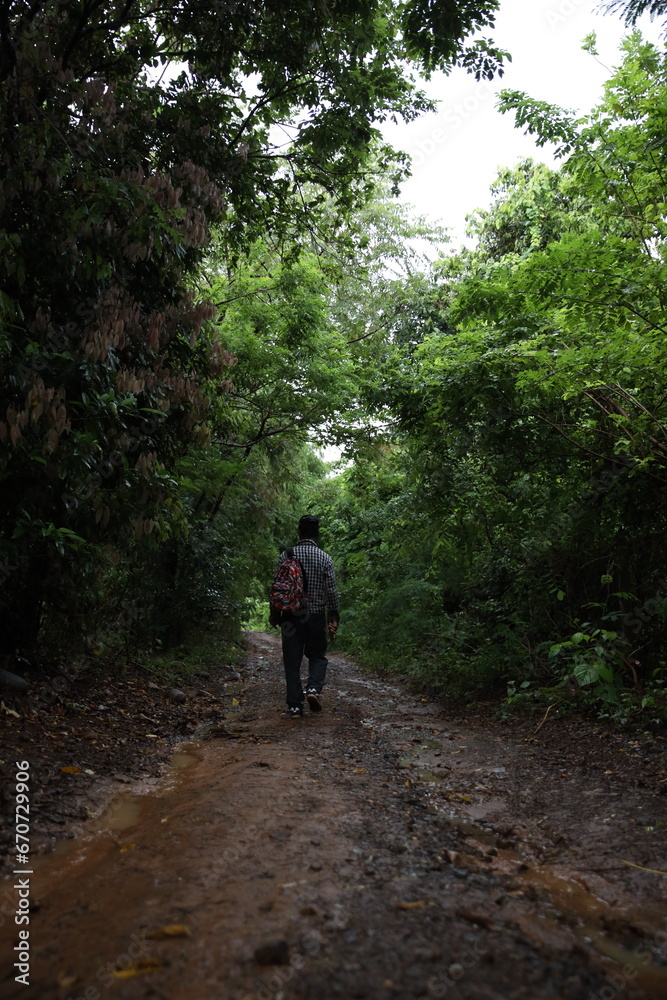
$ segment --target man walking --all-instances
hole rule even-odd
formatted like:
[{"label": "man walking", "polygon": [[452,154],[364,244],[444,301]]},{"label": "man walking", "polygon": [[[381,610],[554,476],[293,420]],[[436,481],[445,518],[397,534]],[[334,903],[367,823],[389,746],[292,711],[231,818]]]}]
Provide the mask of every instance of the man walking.
[{"label": "man walking", "polygon": [[[320,712],[322,707],[320,696],[325,681],[327,662],[326,653],[328,638],[335,635],[339,622],[339,603],[333,559],[316,544],[319,537],[319,519],[311,515],[303,515],[298,524],[299,541],[292,550],[302,567],[306,594],[304,606],[299,610],[287,611],[271,606],[269,621],[272,626],[281,626],[283,659],[286,679],[286,699],[290,717],[303,716],[304,693],[301,680],[301,664],[304,653],[308,660],[309,670],[305,696],[312,712]],[[286,549],[280,556],[278,567],[291,556]]]}]

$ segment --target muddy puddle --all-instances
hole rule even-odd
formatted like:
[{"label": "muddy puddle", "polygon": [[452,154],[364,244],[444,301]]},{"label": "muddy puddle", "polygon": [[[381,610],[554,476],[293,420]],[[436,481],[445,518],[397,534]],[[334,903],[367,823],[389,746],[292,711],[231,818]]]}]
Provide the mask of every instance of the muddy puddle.
[{"label": "muddy puddle", "polygon": [[73,838],[57,841],[52,852],[35,856],[32,863],[36,878],[42,892],[51,892],[54,883],[71,876],[71,869],[80,863],[92,864],[106,854],[129,849],[128,845],[122,843],[122,835],[140,825],[149,811],[166,796],[178,790],[187,781],[189,769],[194,767],[202,758],[199,748],[189,745],[173,754],[160,778],[134,782],[130,789],[112,794],[101,812],[86,822]]},{"label": "muddy puddle", "polygon": [[158,783],[144,788],[138,792],[126,793],[115,796],[100,816],[92,821],[89,828],[91,835],[106,830],[114,832],[126,830],[138,824],[141,820],[142,808],[145,804],[147,794],[162,794],[176,790],[184,779],[183,772],[197,763],[202,757],[190,752],[181,751],[172,755],[164,774]]},{"label": "muddy puddle", "polygon": [[[540,914],[544,922],[560,926],[563,922],[572,929],[583,943],[591,944],[599,953],[622,967],[623,977],[652,994],[667,998],[667,968],[657,965],[651,952],[664,952],[667,936],[661,929],[664,921],[664,911],[647,907],[639,908],[617,898],[610,900],[597,895],[594,886],[586,884],[580,875],[536,865],[518,874],[518,881],[521,886],[537,892],[539,898],[547,898],[554,915]],[[598,891],[608,894],[611,887],[601,886]]]},{"label": "muddy puddle", "polygon": [[[479,870],[479,854],[489,864],[485,870],[512,875],[517,887],[509,893],[516,898],[534,900],[538,905],[539,937],[562,936],[564,931],[575,936],[581,944],[591,946],[601,955],[617,964],[623,970],[615,973],[619,990],[630,982],[656,997],[667,998],[667,967],[658,963],[660,956],[667,959],[667,934],[663,929],[666,910],[653,906],[638,906],[622,894],[618,888],[594,873],[582,874],[564,867],[536,864],[528,852],[519,848],[502,848],[503,838],[492,826],[483,826],[464,816],[453,813],[441,813],[444,823],[460,831],[476,852],[469,857],[463,853],[457,863]],[[523,931],[531,935],[531,928],[525,920],[518,920]]]}]

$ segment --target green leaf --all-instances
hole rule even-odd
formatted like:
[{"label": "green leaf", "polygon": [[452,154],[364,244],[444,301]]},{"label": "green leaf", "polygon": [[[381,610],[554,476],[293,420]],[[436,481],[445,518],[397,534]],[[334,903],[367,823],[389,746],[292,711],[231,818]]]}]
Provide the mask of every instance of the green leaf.
[{"label": "green leaf", "polygon": [[591,685],[599,680],[599,671],[597,667],[587,663],[583,662],[575,665],[572,672],[581,687]]}]

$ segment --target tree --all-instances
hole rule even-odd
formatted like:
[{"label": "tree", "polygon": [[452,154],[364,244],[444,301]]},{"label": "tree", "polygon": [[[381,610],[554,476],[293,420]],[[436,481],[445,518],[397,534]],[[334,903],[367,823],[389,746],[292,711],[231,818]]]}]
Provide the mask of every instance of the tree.
[{"label": "tree", "polygon": [[[337,1],[332,8],[320,3],[158,2],[147,0],[16,1],[0,7],[0,277],[0,555],[4,560],[1,600],[5,618],[4,649],[27,648],[35,638],[43,610],[59,602],[61,614],[108,551],[131,556],[136,540],[156,545],[184,527],[179,488],[169,469],[201,432],[211,400],[226,382],[236,357],[223,350],[212,334],[215,308],[196,279],[213,224],[223,225],[230,252],[240,252],[268,230],[277,235],[306,229],[325,195],[333,195],[343,214],[372,187],[366,159],[379,122],[392,115],[411,117],[428,105],[410,77],[409,64],[431,71],[458,63],[485,77],[500,69],[503,56],[489,41],[467,41],[473,32],[492,25],[497,2],[439,0],[435,4]],[[401,158],[383,148],[376,168],[401,173]]]},{"label": "tree", "polygon": [[572,184],[568,189],[560,174],[544,165],[526,158],[514,168],[501,168],[490,190],[494,199],[493,210],[479,210],[468,217],[468,235],[477,238],[477,256],[499,261],[513,254],[520,256],[538,249],[543,249],[572,227],[575,204],[583,200]]},{"label": "tree", "polygon": [[604,4],[604,9],[612,13],[620,13],[623,17],[628,27],[635,27],[638,21],[644,14],[648,13],[652,19],[657,17],[661,17],[667,14],[667,3],[663,0],[613,0]]},{"label": "tree", "polygon": [[218,336],[225,350],[239,356],[233,377],[218,395],[213,417],[213,445],[219,450],[247,456],[254,447],[278,435],[292,434],[304,442],[315,428],[331,427],[339,413],[353,406],[356,387],[352,363],[346,339],[331,322],[327,307],[326,276],[314,254],[301,250],[300,254],[281,261],[263,239],[257,242],[229,276],[211,276],[211,288],[220,309]]},{"label": "tree", "polygon": [[[624,61],[609,79],[601,105],[583,120],[517,93],[505,93],[502,104],[542,142],[558,142],[563,163],[557,172],[527,161],[500,173],[491,207],[471,219],[478,244],[434,264],[430,295],[420,306],[436,322],[385,369],[386,401],[397,426],[390,455],[376,442],[383,473],[403,467],[391,497],[378,501],[378,476],[351,476],[360,492],[351,506],[349,483],[343,482],[342,515],[354,526],[373,511],[375,539],[369,558],[347,560],[348,589],[365,596],[352,629],[352,641],[371,659],[397,658],[429,683],[460,694],[502,679],[524,693],[543,688],[550,700],[568,697],[577,684],[602,714],[655,708],[664,679],[666,598],[663,580],[667,460],[664,278],[667,247],[664,146],[667,67],[664,55],[634,34],[624,44]],[[401,648],[372,624],[390,611]],[[405,554],[397,569],[392,554]]]}]

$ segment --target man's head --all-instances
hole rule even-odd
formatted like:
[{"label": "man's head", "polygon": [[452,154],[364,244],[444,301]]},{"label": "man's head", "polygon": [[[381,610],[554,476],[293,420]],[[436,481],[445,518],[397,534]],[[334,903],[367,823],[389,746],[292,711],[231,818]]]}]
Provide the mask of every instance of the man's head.
[{"label": "man's head", "polygon": [[312,515],[305,515],[300,518],[298,526],[299,538],[317,539],[319,535],[319,519]]}]

